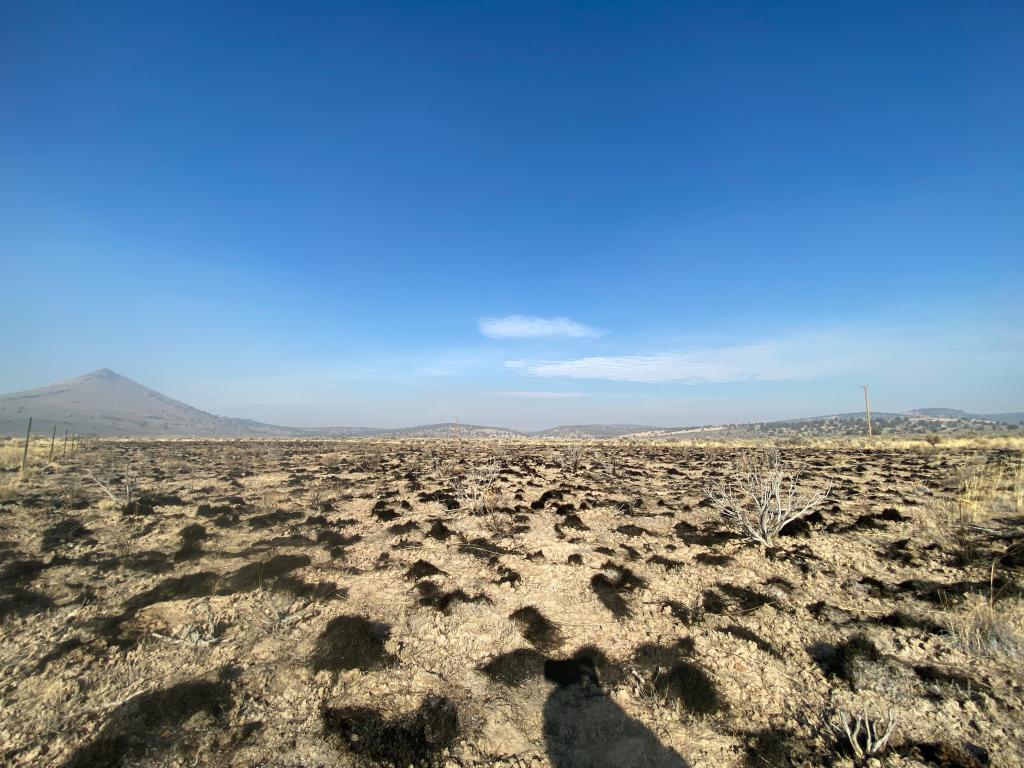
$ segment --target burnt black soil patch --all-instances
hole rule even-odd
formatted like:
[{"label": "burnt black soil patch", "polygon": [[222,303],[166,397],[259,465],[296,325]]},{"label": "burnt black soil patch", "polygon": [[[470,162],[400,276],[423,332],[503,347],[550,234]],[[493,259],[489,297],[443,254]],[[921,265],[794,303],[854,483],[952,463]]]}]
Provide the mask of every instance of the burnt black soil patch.
[{"label": "burnt black soil patch", "polygon": [[503,566],[499,568],[498,576],[493,582],[498,585],[507,584],[514,587],[522,582],[522,575],[517,571]]},{"label": "burnt black soil patch", "polygon": [[228,685],[222,681],[212,682],[200,680],[180,684],[133,698],[113,711],[104,726],[94,740],[75,751],[62,768],[106,768],[135,762],[173,744],[170,740],[183,723],[201,712],[218,720],[231,707],[232,699]]},{"label": "burnt black soil patch", "polygon": [[877,664],[883,660],[882,655],[873,641],[863,634],[855,634],[844,642],[834,646],[823,644],[813,646],[810,650],[811,655],[827,675],[845,680],[852,685],[856,685],[864,664]]},{"label": "burnt black soil patch", "polygon": [[336,738],[341,745],[355,754],[392,768],[406,768],[410,766],[435,766],[442,762],[443,752],[454,745],[459,733],[458,713],[455,704],[445,697],[428,696],[414,713],[394,719],[387,719],[372,709],[360,707],[326,708],[322,711],[322,720],[325,732]]},{"label": "burnt black soil patch", "polygon": [[880,512],[860,515],[851,523],[843,525],[835,521],[826,527],[827,531],[839,533],[864,530],[872,530],[881,529],[892,523],[910,522],[912,518],[904,515],[892,508],[886,508]]},{"label": "burnt black soil patch", "polygon": [[[41,547],[44,552],[52,552],[60,547],[82,539],[86,539],[92,532],[78,518],[67,517],[48,527],[43,531]],[[95,539],[89,539],[90,543],[95,543]]]},{"label": "burnt black soil patch", "polygon": [[531,510],[540,510],[551,500],[562,501],[564,498],[564,491],[556,489],[551,489],[542,493],[542,495],[536,500],[530,503]]},{"label": "burnt black soil patch", "polygon": [[322,530],[317,533],[316,541],[326,545],[333,550],[336,549],[343,549],[362,540],[362,536],[358,534],[347,536],[337,531],[331,530]]},{"label": "burnt black soil patch", "polygon": [[555,524],[555,529],[558,533],[564,528],[580,531],[587,531],[591,530],[576,513],[568,513],[562,517],[561,521]]},{"label": "burnt black soil patch", "polygon": [[567,561],[566,561],[568,565],[577,566],[582,566],[584,562],[582,554],[577,553],[568,556]]},{"label": "burnt black soil patch", "polygon": [[918,579],[908,579],[895,586],[900,592],[909,593],[916,599],[936,605],[943,606],[963,599],[965,595],[972,593],[988,595],[992,589],[1001,597],[1013,597],[1019,595],[1021,591],[1015,584],[1007,582],[1002,576],[996,575],[991,583],[987,580],[970,581],[966,580],[949,584],[934,581]]},{"label": "burnt black soil patch", "polygon": [[428,581],[422,581],[416,585],[420,595],[419,603],[424,606],[434,608],[445,613],[449,613],[456,603],[491,603],[490,599],[483,595],[471,596],[460,588],[450,591],[445,591],[432,582]]},{"label": "burnt black soil patch", "polygon": [[663,609],[666,609],[675,619],[688,626],[698,622],[703,618],[703,610],[689,607],[677,601],[667,600],[661,604]]},{"label": "burnt black soil patch", "polygon": [[876,519],[887,522],[910,522],[913,518],[902,514],[894,508],[886,508],[875,515]]},{"label": "burnt black soil patch", "polygon": [[549,652],[563,645],[564,639],[558,625],[533,606],[527,606],[516,610],[508,618],[517,625],[523,637],[535,647],[545,652]]},{"label": "burnt black soil patch", "polygon": [[449,528],[440,520],[434,520],[431,525],[430,529],[426,535],[440,541],[444,541],[455,535],[455,531]]},{"label": "burnt black soil patch", "polygon": [[646,587],[646,582],[627,567],[618,565],[610,561],[602,565],[602,571],[594,575],[591,580],[591,585],[599,600],[618,618],[629,616],[631,612],[625,600],[624,596],[638,589]]},{"label": "burnt black soil patch", "polygon": [[594,660],[586,655],[581,657],[562,660],[550,659],[544,662],[543,672],[545,679],[559,686],[566,686],[584,683],[599,684],[598,674]]},{"label": "burnt black soil patch", "polygon": [[881,558],[895,562],[905,566],[918,565],[923,562],[921,557],[914,549],[913,542],[909,539],[901,539],[888,544],[883,548],[875,551]]},{"label": "burnt black soil patch", "polygon": [[921,682],[925,684],[928,697],[935,701],[941,701],[952,698],[962,702],[969,699],[979,701],[981,692],[991,693],[991,688],[969,676],[933,665],[925,664],[913,666],[913,671]]},{"label": "burnt black soil patch", "polygon": [[385,650],[385,644],[390,636],[390,627],[386,624],[372,621],[362,616],[344,615],[332,619],[317,640],[310,662],[313,671],[326,670],[337,671],[355,669],[366,671],[383,668],[396,664],[398,659]]},{"label": "burnt black soil patch", "polygon": [[254,529],[264,529],[283,524],[303,517],[303,513],[296,511],[279,510],[251,517],[247,519],[249,526]]},{"label": "burnt black soil patch", "polygon": [[713,566],[720,566],[727,565],[735,559],[730,555],[724,554],[700,553],[693,558],[701,564]]},{"label": "burnt black soil patch", "polygon": [[919,630],[929,634],[939,635],[944,632],[945,628],[935,622],[923,617],[913,616],[904,611],[898,609],[890,613],[874,619],[875,623],[894,628]]},{"label": "burnt black soil patch", "polygon": [[714,527],[705,529],[699,529],[692,525],[683,521],[674,526],[675,535],[689,545],[712,547],[718,546],[730,541],[740,539],[739,535],[734,532]]},{"label": "burnt black soil patch", "polygon": [[408,521],[406,522],[393,525],[388,528],[388,532],[393,535],[397,535],[399,536],[408,534],[419,529],[418,524],[413,521]]},{"label": "burnt black soil patch", "polygon": [[211,520],[217,527],[228,528],[234,527],[239,524],[244,508],[244,504],[230,505],[222,505],[212,506],[208,504],[201,504],[197,509],[197,515]]},{"label": "burnt black soil patch", "polygon": [[309,598],[315,600],[342,599],[347,596],[348,592],[347,588],[339,588],[335,582],[326,580],[315,582],[310,582],[291,574],[287,574],[276,579],[270,587],[272,591],[285,592],[299,598]]},{"label": "burnt black soil patch", "polygon": [[458,551],[488,562],[493,565],[497,562],[499,556],[504,555],[511,554],[511,551],[482,537],[476,537],[476,538],[466,541],[459,545]]},{"label": "burnt black soil patch", "polygon": [[824,518],[821,512],[817,510],[809,514],[790,523],[783,528],[779,535],[785,537],[799,537],[804,538],[809,537],[812,533],[814,528],[824,523]]},{"label": "burnt black soil patch", "polygon": [[738,625],[730,625],[718,630],[737,638],[751,642],[760,650],[776,658],[782,658],[776,649],[768,642],[749,629]]},{"label": "burnt black soil patch", "polygon": [[208,536],[207,532],[204,526],[197,524],[192,524],[187,526],[180,531],[181,545],[177,552],[175,552],[174,557],[175,562],[179,562],[196,559],[202,555],[202,543]]},{"label": "burnt black soil patch", "polygon": [[692,638],[685,637],[675,643],[662,645],[651,643],[646,643],[636,647],[633,652],[632,657],[635,663],[643,668],[653,670],[670,666],[677,661],[694,653],[695,647]]},{"label": "burnt black soil patch", "polygon": [[634,661],[646,671],[649,684],[665,703],[679,703],[690,713],[696,715],[711,715],[724,709],[724,702],[714,682],[703,667],[688,658],[693,652],[693,641],[687,638],[672,646],[649,644],[639,646],[633,653]]},{"label": "burnt black soil patch", "polygon": [[720,615],[735,613],[750,613],[765,605],[772,603],[772,599],[768,596],[750,588],[723,582],[716,585],[716,589],[705,590],[703,594],[703,607],[706,613]]},{"label": "burnt black soil patch", "polygon": [[770,604],[772,600],[770,597],[752,589],[727,583],[720,583],[715,586],[732,601],[738,609],[744,612],[751,612],[762,606]]},{"label": "burnt black soil patch", "polygon": [[667,570],[676,570],[682,568],[684,562],[662,555],[654,555],[648,558],[647,563],[655,565],[659,565],[663,567]]},{"label": "burnt black soil patch", "polygon": [[400,517],[399,513],[387,507],[380,507],[380,503],[371,510],[371,514],[383,523],[392,522]]},{"label": "burnt black soil patch", "polygon": [[419,501],[424,503],[433,502],[439,503],[450,511],[460,508],[459,502],[452,494],[441,490],[437,490],[429,493],[420,493],[418,497]]},{"label": "burnt black soil patch", "polygon": [[917,742],[904,745],[898,748],[896,752],[903,757],[911,758],[924,763],[932,768],[986,768],[991,764],[987,751],[980,747],[966,744],[964,748],[941,742]]},{"label": "burnt black soil patch", "polygon": [[545,656],[532,649],[518,649],[511,652],[499,655],[481,667],[480,671],[492,681],[508,686],[513,687],[521,685],[529,680],[539,678],[544,672]]},{"label": "burnt black soil patch", "polygon": [[446,575],[446,572],[438,568],[427,561],[420,559],[415,562],[406,572],[406,578],[413,580],[417,580],[428,577],[439,575]]},{"label": "burnt black soil patch", "polygon": [[790,730],[779,728],[772,728],[745,735],[745,757],[744,768],[767,768],[775,766],[802,765],[825,765],[828,761],[818,754],[814,744],[802,741]]},{"label": "burnt black soil patch", "polygon": [[185,503],[177,494],[150,492],[141,496],[122,507],[122,514],[126,516],[143,516],[153,514],[156,507],[167,506],[179,506]]},{"label": "burnt black soil patch", "polygon": [[852,522],[848,524],[841,524],[837,522],[833,522],[826,528],[829,532],[838,533],[871,530],[876,530],[884,528],[884,524],[878,521],[874,515],[870,514],[864,514],[859,516]]}]

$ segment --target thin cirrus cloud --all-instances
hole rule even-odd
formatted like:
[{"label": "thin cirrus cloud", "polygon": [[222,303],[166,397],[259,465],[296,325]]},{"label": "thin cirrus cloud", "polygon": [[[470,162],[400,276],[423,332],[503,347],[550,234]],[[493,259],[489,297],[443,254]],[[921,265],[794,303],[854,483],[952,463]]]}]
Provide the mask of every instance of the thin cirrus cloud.
[{"label": "thin cirrus cloud", "polygon": [[822,339],[803,337],[778,342],[699,348],[684,351],[640,355],[594,356],[561,361],[520,360],[506,362],[507,367],[535,377],[575,379],[593,379],[645,383],[675,382],[689,384],[727,383],[746,381],[773,381],[816,378],[841,372],[856,367],[858,355],[845,344],[838,344],[834,336],[825,345]]},{"label": "thin cirrus cloud", "polygon": [[563,317],[546,318],[533,316],[510,315],[503,317],[487,317],[478,319],[478,327],[482,335],[494,339],[559,338],[596,338],[604,335],[604,331]]}]

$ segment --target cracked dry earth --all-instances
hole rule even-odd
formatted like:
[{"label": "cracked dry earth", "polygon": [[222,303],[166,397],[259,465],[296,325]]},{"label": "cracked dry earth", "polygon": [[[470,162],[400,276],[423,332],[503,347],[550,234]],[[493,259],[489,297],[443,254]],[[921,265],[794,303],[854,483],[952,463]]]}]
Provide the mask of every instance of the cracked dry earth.
[{"label": "cracked dry earth", "polygon": [[[990,557],[964,563],[935,541],[933,521],[964,468],[1010,460],[998,451],[784,449],[785,459],[805,461],[810,476],[833,481],[833,491],[818,515],[792,526],[777,549],[766,553],[733,535],[705,499],[708,482],[728,475],[740,449],[619,443],[589,444],[575,473],[566,467],[566,445],[536,442],[338,441],[94,441],[72,460],[50,466],[18,485],[0,501],[1,756],[8,766],[103,766],[722,766],[853,765],[853,760],[828,724],[839,708],[897,717],[891,747],[874,766],[1024,766],[1024,701],[1019,656],[969,655],[948,634],[946,621],[978,593],[1009,607],[1020,599],[1020,539],[994,540]],[[132,501],[123,498],[126,475],[135,481]]]}]

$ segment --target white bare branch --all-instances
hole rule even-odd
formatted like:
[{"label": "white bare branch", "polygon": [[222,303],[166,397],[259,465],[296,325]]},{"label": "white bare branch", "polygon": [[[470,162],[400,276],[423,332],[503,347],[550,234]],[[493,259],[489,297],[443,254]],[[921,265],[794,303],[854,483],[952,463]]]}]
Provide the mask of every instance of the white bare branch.
[{"label": "white bare branch", "polygon": [[778,535],[787,525],[812,513],[827,497],[831,489],[830,483],[822,487],[808,486],[803,482],[801,468],[790,469],[785,466],[777,448],[746,454],[731,478],[711,483],[707,493],[713,505],[727,521],[740,530],[748,540],[757,542],[767,547],[773,546]]}]

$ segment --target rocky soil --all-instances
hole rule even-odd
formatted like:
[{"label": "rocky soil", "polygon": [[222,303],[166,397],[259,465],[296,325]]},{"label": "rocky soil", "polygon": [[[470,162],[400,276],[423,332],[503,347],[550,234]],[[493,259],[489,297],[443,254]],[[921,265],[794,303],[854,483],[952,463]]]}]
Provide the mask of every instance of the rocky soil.
[{"label": "rocky soil", "polygon": [[[560,766],[851,766],[858,758],[835,728],[843,711],[896,722],[889,748],[866,764],[898,766],[1024,766],[1024,655],[1013,621],[1021,606],[1022,510],[1006,500],[979,527],[950,529],[948,519],[968,474],[1000,469],[1020,459],[998,450],[827,450],[787,446],[783,457],[833,489],[824,505],[767,552],[737,537],[707,501],[708,484],[731,473],[739,449],[591,442],[575,458],[568,443],[515,441],[96,441],[65,462],[48,465],[0,496],[0,762],[16,766]],[[980,605],[1007,619],[972,646],[959,632]]]}]

